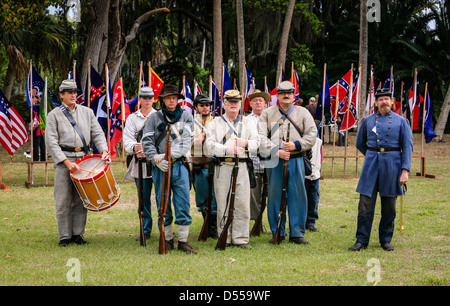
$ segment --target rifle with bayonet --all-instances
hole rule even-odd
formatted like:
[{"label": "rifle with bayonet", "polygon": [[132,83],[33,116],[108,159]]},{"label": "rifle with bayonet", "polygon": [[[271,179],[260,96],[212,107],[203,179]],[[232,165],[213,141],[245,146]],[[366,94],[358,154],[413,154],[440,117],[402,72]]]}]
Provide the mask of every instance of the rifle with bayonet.
[{"label": "rifle with bayonet", "polygon": [[159,241],[159,254],[166,254],[164,223],[168,204],[170,188],[171,170],[171,151],[170,130],[170,126],[171,125],[167,124],[167,131],[165,151],[165,155],[164,159],[168,161],[168,171],[163,173],[162,192],[161,197],[159,217],[160,238]]},{"label": "rifle with bayonet", "polygon": [[268,193],[268,180],[266,172],[265,173],[265,169],[262,175],[263,177],[263,188],[261,201],[260,210],[258,217],[256,219],[250,234],[251,237],[256,236],[260,236],[262,225],[263,214],[266,207],[266,200]]},{"label": "rifle with bayonet", "polygon": [[[274,245],[278,245],[281,241],[281,236],[280,238],[281,233],[281,229],[283,221],[286,215],[286,208],[287,186],[287,176],[288,160],[284,160],[284,165],[283,181],[282,194],[279,214],[278,216],[278,220],[277,229],[274,237],[273,242]],[[288,122],[287,130],[287,134],[285,143],[289,142],[290,134],[290,122]]]}]

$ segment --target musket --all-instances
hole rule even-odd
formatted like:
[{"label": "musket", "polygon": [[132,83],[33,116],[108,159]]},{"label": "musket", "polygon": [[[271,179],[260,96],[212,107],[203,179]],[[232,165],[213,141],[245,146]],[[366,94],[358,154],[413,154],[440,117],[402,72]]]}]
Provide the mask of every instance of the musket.
[{"label": "musket", "polygon": [[262,225],[263,214],[266,207],[266,200],[268,192],[268,180],[266,172],[264,171],[262,175],[263,175],[263,188],[259,215],[256,219],[252,229],[250,233],[250,236],[260,236]]},{"label": "musket", "polygon": [[234,214],[233,216],[234,209],[235,195],[237,179],[239,168],[239,158],[237,152],[235,155],[235,161],[232,172],[231,177],[232,182],[231,189],[231,193],[229,201],[229,205],[228,214],[226,220],[226,222],[220,235],[215,249],[225,250],[226,246],[227,238],[228,234],[228,230],[233,220]]},{"label": "musket", "polygon": [[212,208],[213,188],[213,182],[214,170],[215,164],[213,160],[209,163],[208,174],[208,183],[209,185],[207,202],[204,222],[200,233],[198,239],[198,241],[206,241],[208,237],[209,233],[209,228],[211,217]]},{"label": "musket", "polygon": [[164,224],[167,208],[169,197],[170,188],[171,170],[171,153],[170,130],[170,126],[171,125],[167,124],[167,133],[166,140],[165,155],[164,159],[168,161],[168,171],[163,173],[162,192],[160,205],[159,220],[160,235],[159,244],[159,254],[166,254],[165,239]]},{"label": "musket", "polygon": [[[139,205],[138,210],[140,229],[140,246],[142,246],[146,247],[146,241],[144,233],[143,216],[144,205],[143,202],[143,183],[142,162],[142,158],[138,158],[138,197]],[[134,157],[137,158],[137,156]]]},{"label": "musket", "polygon": [[[279,211],[277,228],[273,241],[273,245],[277,245],[281,242],[280,239],[281,229],[282,223],[286,215],[286,197],[287,189],[286,191],[287,185],[287,176],[288,160],[285,160],[284,163],[283,184],[282,190],[282,194],[280,206],[280,211]],[[290,122],[288,122],[287,133],[286,141],[285,143],[289,142],[290,134]]]},{"label": "musket", "polygon": [[[228,230],[233,220],[234,207],[237,179],[239,168],[239,157],[237,153],[237,140],[236,138],[235,157],[235,161],[232,172],[231,177],[231,193],[228,205],[229,205],[228,214],[224,227],[220,235],[215,249],[218,250],[225,250],[226,246],[227,238],[228,234]],[[237,114],[241,116],[238,130],[237,137],[240,138],[243,127],[244,105],[242,101],[241,102],[240,114]],[[242,86],[240,87],[244,88],[245,82],[244,76],[245,72],[245,65],[243,68]],[[228,202],[228,195],[227,200]]]}]

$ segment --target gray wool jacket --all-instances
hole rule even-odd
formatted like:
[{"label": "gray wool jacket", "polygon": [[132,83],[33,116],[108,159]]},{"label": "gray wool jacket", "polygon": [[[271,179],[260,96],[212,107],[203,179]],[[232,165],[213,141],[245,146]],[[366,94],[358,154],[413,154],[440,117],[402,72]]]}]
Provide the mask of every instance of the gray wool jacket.
[{"label": "gray wool jacket", "polygon": [[[143,131],[142,144],[144,153],[149,161],[151,161],[154,165],[154,155],[165,153],[166,138],[167,132],[166,128],[161,130],[161,124],[165,123],[160,116],[163,115],[161,110],[150,115],[147,120]],[[190,150],[194,139],[194,129],[193,116],[184,110],[181,117],[175,124],[171,125],[171,130],[170,137],[172,141],[171,148],[171,157],[174,159],[190,154]],[[157,141],[161,136],[161,141],[157,145]],[[159,135],[164,134],[164,137]]]},{"label": "gray wool jacket", "polygon": [[[79,147],[83,148],[83,144],[80,137],[59,106],[48,113],[46,121],[45,142],[48,150],[54,161],[55,166],[69,157],[81,158],[85,155],[84,151],[76,152],[71,152],[63,151],[60,146],[73,147]],[[74,120],[75,120],[83,135],[87,144],[91,142],[95,145],[99,152],[102,152],[108,149],[106,139],[103,131],[94,114],[93,110],[87,107],[80,105],[75,105],[73,112],[68,108],[69,112]]]}]

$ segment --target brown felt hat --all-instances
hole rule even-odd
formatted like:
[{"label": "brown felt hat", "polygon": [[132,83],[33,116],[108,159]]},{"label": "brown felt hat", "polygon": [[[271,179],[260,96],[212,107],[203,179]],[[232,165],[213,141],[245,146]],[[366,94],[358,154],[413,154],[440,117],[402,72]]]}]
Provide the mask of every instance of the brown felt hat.
[{"label": "brown felt hat", "polygon": [[158,96],[158,98],[163,98],[171,95],[175,95],[178,96],[179,99],[185,99],[184,95],[181,94],[177,86],[169,84],[165,84],[163,89],[164,89],[163,93]]},{"label": "brown felt hat", "polygon": [[255,89],[252,93],[248,95],[250,102],[253,98],[258,97],[262,97],[265,101],[266,103],[271,100],[271,97],[269,93],[265,92],[263,92],[259,91],[261,90]]}]

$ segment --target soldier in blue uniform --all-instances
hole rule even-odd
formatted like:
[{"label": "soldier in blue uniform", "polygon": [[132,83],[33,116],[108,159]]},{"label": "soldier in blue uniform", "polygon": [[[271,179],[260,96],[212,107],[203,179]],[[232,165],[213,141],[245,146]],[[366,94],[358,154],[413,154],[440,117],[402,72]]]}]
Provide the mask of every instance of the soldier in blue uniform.
[{"label": "soldier in blue uniform", "polygon": [[378,110],[371,115],[364,118],[361,122],[356,141],[356,148],[365,155],[365,159],[360,178],[356,191],[360,193],[360,199],[358,209],[358,213],[356,237],[356,243],[348,250],[357,251],[367,248],[373,221],[377,192],[381,198],[381,218],[379,226],[379,239],[381,247],[387,251],[392,251],[394,247],[390,244],[394,230],[394,221],[396,214],[396,197],[405,194],[402,187],[408,180],[408,175],[410,168],[413,149],[411,130],[408,121],[391,110],[393,102],[392,93],[385,89],[381,89],[376,92],[375,106]]}]

